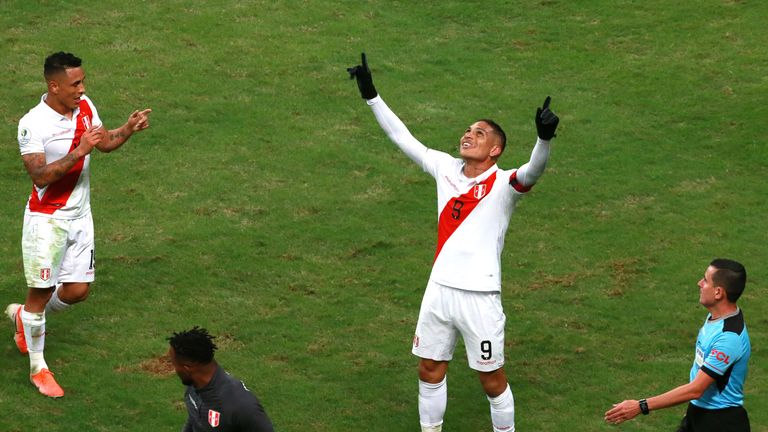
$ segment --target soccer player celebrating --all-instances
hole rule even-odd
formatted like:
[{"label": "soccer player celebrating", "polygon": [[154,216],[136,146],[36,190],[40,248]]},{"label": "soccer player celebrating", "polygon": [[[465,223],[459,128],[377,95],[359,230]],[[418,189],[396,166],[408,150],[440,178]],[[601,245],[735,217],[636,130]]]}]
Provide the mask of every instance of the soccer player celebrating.
[{"label": "soccer player celebrating", "polygon": [[492,120],[481,119],[468,126],[459,141],[460,159],[426,147],[413,136],[377,93],[364,54],[361,64],[347,70],[356,79],[361,95],[367,102],[385,133],[405,154],[435,179],[437,187],[438,243],[432,270],[424,295],[414,336],[412,352],[419,357],[419,387],[418,404],[421,429],[426,432],[437,432],[441,430],[447,402],[447,371],[459,334],[463,337],[470,368],[477,371],[490,405],[491,418],[494,431],[514,431],[514,399],[504,371],[504,331],[505,319],[500,298],[501,282],[500,257],[508,224],[517,202],[533,186],[544,171],[559,118],[549,109],[550,97],[537,110],[535,118],[538,137],[529,162],[515,170],[502,170],[495,164],[505,148],[506,136],[500,126]]},{"label": "soccer player celebrating", "polygon": [[750,432],[750,426],[747,413],[743,406],[743,388],[746,377],[751,350],[751,346],[743,314],[736,303],[744,290],[747,276],[745,268],[738,262],[727,259],[715,259],[710,263],[699,283],[699,303],[710,312],[698,334],[695,347],[695,356],[690,372],[690,382],[657,396],[639,400],[624,400],[605,413],[605,421],[616,424],[632,419],[641,413],[647,415],[652,411],[690,402],[678,432]]},{"label": "soccer player celebrating", "polygon": [[217,348],[213,341],[214,337],[204,328],[195,327],[190,330],[175,333],[169,338],[170,346],[168,355],[182,383],[187,386],[184,399],[188,412],[188,418],[181,432],[206,432],[210,431],[229,432],[273,432],[273,427],[260,402],[241,381],[228,374],[214,359],[214,352]]},{"label": "soccer player celebrating", "polygon": [[60,311],[86,299],[95,276],[94,245],[94,233],[89,198],[89,174],[90,154],[94,147],[103,152],[110,152],[122,146],[133,133],[147,128],[151,110],[135,111],[121,127],[109,131],[104,127],[93,103],[85,94],[85,74],[79,58],[70,53],[56,52],[45,59],[44,76],[47,83],[47,93],[42,96],[40,103],[29,111],[19,122],[18,141],[24,165],[33,183],[32,191],[25,210],[22,239],[23,264],[28,290],[24,305],[10,303],[5,312],[15,326],[15,343],[22,354],[29,354],[31,380],[41,393],[50,397],[60,397],[65,394],[49,370],[43,355],[45,338],[46,312]]}]

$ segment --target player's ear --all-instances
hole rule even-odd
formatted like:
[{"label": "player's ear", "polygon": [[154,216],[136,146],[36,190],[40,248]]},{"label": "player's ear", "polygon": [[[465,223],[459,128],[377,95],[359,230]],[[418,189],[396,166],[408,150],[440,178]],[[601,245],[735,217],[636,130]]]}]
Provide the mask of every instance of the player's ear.
[{"label": "player's ear", "polygon": [[58,82],[54,79],[48,79],[47,82],[48,89],[48,93],[57,94],[58,94],[60,88]]},{"label": "player's ear", "polygon": [[500,144],[496,144],[491,148],[490,153],[490,157],[496,159],[494,158],[498,158],[501,154],[503,150]]},{"label": "player's ear", "polygon": [[720,286],[716,286],[715,289],[716,290],[715,295],[717,300],[721,300],[727,298],[727,294],[726,293],[725,288],[724,288]]}]

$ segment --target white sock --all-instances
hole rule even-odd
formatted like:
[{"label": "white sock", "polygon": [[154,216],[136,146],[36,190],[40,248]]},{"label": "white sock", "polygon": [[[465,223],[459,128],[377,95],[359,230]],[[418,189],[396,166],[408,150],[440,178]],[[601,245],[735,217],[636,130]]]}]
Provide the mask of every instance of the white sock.
[{"label": "white sock", "polygon": [[443,419],[447,403],[447,375],[440,383],[434,384],[424,382],[419,379],[419,389],[418,404],[420,421],[422,432],[440,432],[442,427]]},{"label": "white sock", "polygon": [[494,432],[514,432],[515,428],[514,421],[514,397],[508,384],[505,390],[501,395],[493,398],[489,397],[491,417]]},{"label": "white sock", "polygon": [[61,284],[58,284],[51,297],[45,307],[45,311],[46,313],[63,311],[71,306],[70,304],[64,302],[59,298],[58,294],[62,286]]},{"label": "white sock", "polygon": [[21,318],[24,328],[26,341],[29,353],[30,367],[30,374],[34,375],[44,368],[48,368],[43,355],[45,340],[45,312],[36,313],[28,312],[22,308],[21,313]]}]

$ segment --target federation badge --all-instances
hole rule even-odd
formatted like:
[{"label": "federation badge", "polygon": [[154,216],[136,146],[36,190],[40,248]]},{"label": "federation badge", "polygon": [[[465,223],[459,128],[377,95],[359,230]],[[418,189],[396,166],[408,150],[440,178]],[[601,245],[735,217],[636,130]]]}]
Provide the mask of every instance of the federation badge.
[{"label": "federation badge", "polygon": [[90,120],[87,116],[83,116],[85,117],[82,117],[82,122],[86,130],[90,128],[91,126]]},{"label": "federation badge", "polygon": [[41,280],[46,281],[48,281],[50,277],[51,269],[49,268],[42,268],[40,271],[40,276]]},{"label": "federation badge", "polygon": [[220,413],[216,411],[212,410],[208,410],[208,422],[210,426],[214,427],[218,427],[220,420]]},{"label": "federation badge", "polygon": [[485,196],[487,189],[487,185],[483,184],[479,184],[474,187],[474,197],[479,200],[483,198]]}]

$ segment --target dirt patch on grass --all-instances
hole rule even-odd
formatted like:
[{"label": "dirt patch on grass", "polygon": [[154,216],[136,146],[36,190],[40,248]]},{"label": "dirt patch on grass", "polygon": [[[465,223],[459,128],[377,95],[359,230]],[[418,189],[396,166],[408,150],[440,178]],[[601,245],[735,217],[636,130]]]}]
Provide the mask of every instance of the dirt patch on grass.
[{"label": "dirt patch on grass", "polygon": [[138,363],[128,364],[123,364],[115,368],[115,371],[119,373],[129,373],[142,372],[155,377],[166,377],[175,373],[175,370],[167,353],[162,354],[142,361]]},{"label": "dirt patch on grass", "polygon": [[159,356],[142,361],[139,365],[140,370],[152,376],[168,376],[174,374],[175,370],[171,362],[170,357],[166,354],[164,354]]}]

